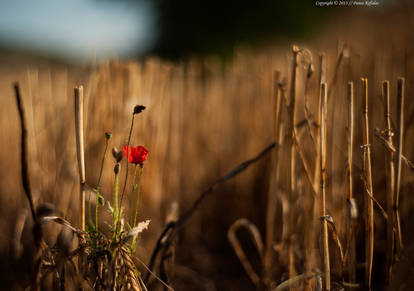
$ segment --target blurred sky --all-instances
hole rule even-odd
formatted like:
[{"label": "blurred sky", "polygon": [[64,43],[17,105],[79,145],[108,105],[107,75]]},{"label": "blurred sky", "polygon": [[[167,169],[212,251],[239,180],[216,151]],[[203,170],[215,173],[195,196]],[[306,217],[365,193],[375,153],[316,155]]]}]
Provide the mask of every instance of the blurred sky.
[{"label": "blurred sky", "polygon": [[[310,38],[321,27],[325,18],[334,12],[352,12],[342,7],[318,7],[315,0],[207,0],[52,0],[0,0],[0,49],[24,51],[74,62],[94,61],[106,58],[116,58],[135,57],[151,53],[170,58],[179,58],[187,55],[198,54],[204,55],[214,53],[221,55],[231,55],[234,48],[243,43],[254,44],[269,40],[276,41],[283,39]],[[405,2],[401,0],[376,0],[380,4],[367,9],[371,11],[381,11],[390,3]]]},{"label": "blurred sky", "polygon": [[145,1],[67,0],[0,0],[0,48],[15,49],[63,58],[69,61],[81,61],[99,59],[107,57],[123,57],[134,56],[145,53],[152,46],[154,39],[154,25],[152,9]]}]

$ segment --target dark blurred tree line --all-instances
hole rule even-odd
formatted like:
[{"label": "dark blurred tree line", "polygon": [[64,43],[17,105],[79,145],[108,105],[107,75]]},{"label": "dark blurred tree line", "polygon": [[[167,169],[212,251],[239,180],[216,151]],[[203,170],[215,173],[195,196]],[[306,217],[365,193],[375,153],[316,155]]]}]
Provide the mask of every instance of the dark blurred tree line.
[{"label": "dark blurred tree line", "polygon": [[286,38],[307,38],[318,26],[326,10],[316,6],[313,0],[198,0],[128,0],[132,1],[146,1],[155,8],[156,38],[155,45],[149,53],[172,59],[176,59],[191,55],[200,55],[217,54],[225,57],[231,55],[235,46],[240,44],[255,45],[268,41]]}]

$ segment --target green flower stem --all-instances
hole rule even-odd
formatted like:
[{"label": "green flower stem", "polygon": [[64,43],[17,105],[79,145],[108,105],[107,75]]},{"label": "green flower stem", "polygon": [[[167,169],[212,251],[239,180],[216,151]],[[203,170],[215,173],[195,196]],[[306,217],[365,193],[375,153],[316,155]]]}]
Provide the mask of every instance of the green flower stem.
[{"label": "green flower stem", "polygon": [[[134,169],[132,181],[131,195],[128,197],[132,197],[133,194],[137,188],[138,185],[135,183],[137,171],[138,165],[136,164],[134,165]],[[132,215],[130,215],[129,220],[129,224],[132,225]],[[130,198],[130,205],[132,205],[132,202]]]},{"label": "green flower stem", "polygon": [[105,142],[105,148],[101,164],[100,172],[96,189],[96,196],[95,215],[95,223],[96,231],[98,231],[98,209],[99,203],[98,199],[100,194],[100,185],[103,171],[105,159],[108,147],[110,135],[109,136],[106,132],[105,137],[106,135]]},{"label": "green flower stem", "polygon": [[132,117],[130,130],[128,138],[127,147],[126,167],[126,171],[124,183],[121,198],[121,205],[122,203],[127,183],[128,175],[128,166],[129,160],[130,148],[129,147],[133,130],[134,124],[135,114],[133,114]]},{"label": "green flower stem", "polygon": [[[132,226],[132,228],[136,227],[138,214],[139,207],[139,203],[141,195],[141,183],[143,171],[143,164],[140,164],[140,169],[138,177],[138,182],[136,186],[137,193],[136,200],[135,211],[134,220]],[[132,252],[133,253],[135,253],[136,246],[137,240],[137,236],[134,236],[134,237],[131,244]]]},{"label": "green flower stem", "polygon": [[117,232],[118,214],[119,216],[118,203],[118,196],[119,186],[118,188],[119,182],[119,175],[120,165],[118,162],[115,167],[115,171],[114,188],[113,205],[113,240],[116,236]]},{"label": "green flower stem", "polygon": [[89,191],[88,198],[88,214],[89,222],[92,223],[92,217],[91,202],[91,194]]}]

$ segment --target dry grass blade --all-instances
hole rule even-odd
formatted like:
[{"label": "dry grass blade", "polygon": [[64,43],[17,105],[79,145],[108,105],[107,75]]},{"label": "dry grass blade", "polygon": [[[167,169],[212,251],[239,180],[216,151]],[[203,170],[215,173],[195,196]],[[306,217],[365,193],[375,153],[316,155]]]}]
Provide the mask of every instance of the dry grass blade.
[{"label": "dry grass blade", "polygon": [[75,119],[76,137],[77,155],[78,165],[80,184],[80,196],[81,218],[80,227],[83,232],[85,229],[85,192],[84,188],[86,178],[85,177],[85,171],[84,148],[84,141],[83,118],[83,86],[79,86],[74,88],[75,103]]},{"label": "dry grass blade", "polygon": [[296,150],[299,155],[299,158],[303,167],[305,173],[308,181],[310,185],[312,190],[312,194],[315,199],[318,191],[314,188],[313,179],[311,175],[308,163],[306,161],[305,156],[299,142],[297,138],[297,136],[295,133],[294,137],[294,141]]},{"label": "dry grass blade", "polygon": [[[155,278],[166,288],[172,291],[174,291],[174,289],[170,286],[167,284],[162,280],[154,273],[150,270],[144,262],[137,257],[136,256],[132,258],[138,261],[148,272],[150,274]],[[144,281],[141,277],[139,277],[140,281],[143,286],[145,286]]]},{"label": "dry grass blade", "polygon": [[388,220],[388,216],[389,217],[387,213],[380,203],[373,195],[371,191],[369,190],[368,185],[367,178],[362,175],[361,178],[364,184],[364,188],[367,195],[378,208],[381,214],[384,218],[386,220]]},{"label": "dry grass blade", "polygon": [[374,224],[373,201],[369,196],[373,196],[371,161],[369,131],[368,108],[368,81],[366,78],[362,78],[363,113],[363,152],[364,172],[365,180],[367,184],[367,188],[365,201],[366,211],[365,230],[366,234],[365,245],[366,253],[365,251],[366,260],[366,264],[365,282],[368,289],[371,289],[372,277],[373,258],[374,252]]},{"label": "dry grass blade", "polygon": [[253,284],[258,287],[261,281],[259,275],[254,270],[246,255],[240,242],[237,237],[236,232],[241,228],[245,228],[248,232],[254,243],[261,258],[263,254],[263,244],[261,238],[260,233],[256,226],[245,218],[241,218],[232,224],[228,231],[228,239],[243,267],[244,268]]},{"label": "dry grass blade", "polygon": [[282,291],[287,289],[291,287],[295,287],[295,286],[303,281],[309,280],[315,277],[324,275],[318,272],[314,272],[314,273],[305,274],[301,274],[287,280],[278,285],[277,287],[272,289],[272,291]]},{"label": "dry grass blade", "polygon": [[46,222],[52,221],[54,222],[65,226],[72,230],[73,232],[79,236],[83,235],[84,233],[84,232],[74,227],[66,220],[57,216],[45,216],[43,217],[42,217],[41,221],[45,223]]},{"label": "dry grass blade", "polygon": [[[320,173],[321,180],[321,216],[326,218],[326,167],[326,148],[327,142],[326,138],[327,130],[326,132],[327,120],[327,92],[326,83],[322,83],[320,93],[321,91],[321,106],[320,110],[321,122],[320,136],[321,168],[320,166],[321,174]],[[331,290],[330,273],[329,245],[327,219],[322,219],[322,228],[323,256],[325,279],[325,290]]]},{"label": "dry grass blade", "polygon": [[[398,151],[393,144],[392,144],[384,137],[385,133],[384,133],[380,130],[377,127],[375,130],[375,135],[390,152],[395,153]],[[414,163],[410,161],[407,157],[402,154],[401,153],[401,158],[409,169],[414,170]]]},{"label": "dry grass blade", "polygon": [[325,215],[327,216],[320,218],[327,221],[328,223],[328,228],[330,229],[332,236],[332,238],[335,242],[337,246],[340,253],[340,255],[342,266],[344,262],[344,255],[342,245],[339,238],[332,216],[328,215]]},{"label": "dry grass blade", "polygon": [[403,247],[400,218],[399,211],[399,201],[401,184],[402,160],[403,147],[404,135],[404,111],[405,103],[405,78],[399,78],[398,81],[397,99],[398,105],[397,109],[398,127],[398,134],[397,169],[395,185],[395,192],[394,211],[396,227],[397,233],[396,232],[397,248],[397,255],[399,255]]}]

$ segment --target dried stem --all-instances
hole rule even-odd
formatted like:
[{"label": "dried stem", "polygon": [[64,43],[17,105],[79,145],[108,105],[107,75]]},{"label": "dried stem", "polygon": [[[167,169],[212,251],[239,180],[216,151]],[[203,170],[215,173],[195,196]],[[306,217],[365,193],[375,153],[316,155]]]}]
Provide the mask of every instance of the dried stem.
[{"label": "dried stem", "polygon": [[85,188],[84,190],[85,184],[85,172],[84,149],[84,144],[83,121],[83,86],[79,86],[74,88],[75,104],[75,118],[76,136],[77,156],[79,173],[80,183],[80,198],[81,216],[81,220],[80,227],[83,232],[85,229]]},{"label": "dried stem", "polygon": [[[326,148],[327,140],[326,142],[327,110],[327,92],[326,83],[322,83],[320,92],[321,92],[321,101],[320,113],[321,117],[320,140],[321,164],[321,214],[322,218],[326,217],[327,213],[326,208]],[[322,226],[323,256],[324,267],[325,277],[325,290],[329,291],[331,289],[330,276],[329,244],[328,235],[328,223],[326,219],[322,219]]]},{"label": "dried stem", "polygon": [[22,182],[25,193],[27,198],[29,202],[32,217],[34,221],[33,232],[35,244],[35,251],[33,259],[34,265],[31,290],[40,290],[41,264],[41,247],[43,239],[42,238],[42,230],[40,222],[38,220],[36,215],[34,202],[31,187],[29,169],[30,171],[29,163],[27,133],[27,127],[24,108],[19,88],[19,85],[15,82],[14,87],[15,95],[20,119],[21,133],[21,170]]},{"label": "dried stem", "polygon": [[[365,231],[365,248],[366,266],[365,281],[366,285],[369,290],[371,289],[372,271],[373,264],[374,246],[374,218],[373,201],[366,192],[365,201],[366,210]],[[362,78],[363,111],[363,120],[364,124],[363,137],[363,146],[364,176],[367,187],[367,191],[373,196],[372,176],[369,133],[368,104],[368,81],[366,78]]]},{"label": "dried stem", "polygon": [[290,182],[289,195],[289,205],[288,232],[288,241],[289,273],[289,277],[292,277],[296,275],[295,269],[294,256],[294,224],[295,214],[293,213],[295,201],[296,183],[296,176],[295,165],[296,159],[295,138],[296,110],[296,78],[298,63],[298,55],[300,50],[295,44],[292,48],[293,57],[292,64],[291,80],[290,89],[290,100],[289,111],[290,117],[289,132],[291,133],[290,146],[290,165],[289,178]]},{"label": "dried stem", "polygon": [[405,78],[399,78],[398,81],[397,99],[398,105],[397,111],[398,125],[398,138],[397,161],[397,169],[395,185],[395,194],[394,209],[396,228],[397,231],[396,236],[397,245],[396,243],[397,251],[397,256],[399,256],[403,247],[400,218],[399,211],[399,201],[401,180],[402,164],[403,143],[404,139],[404,120],[405,86]]},{"label": "dried stem", "polygon": [[[394,201],[395,179],[394,152],[385,150],[386,158],[386,183],[387,199],[386,197],[387,205],[387,211],[388,215],[387,226],[387,245],[386,266],[386,270],[387,282],[391,282],[392,272],[392,266],[394,258],[394,227],[393,206]],[[384,102],[385,133],[387,142],[391,145],[393,144],[393,135],[391,119],[390,106],[390,96],[389,81],[383,81],[382,88],[382,94]]]}]

